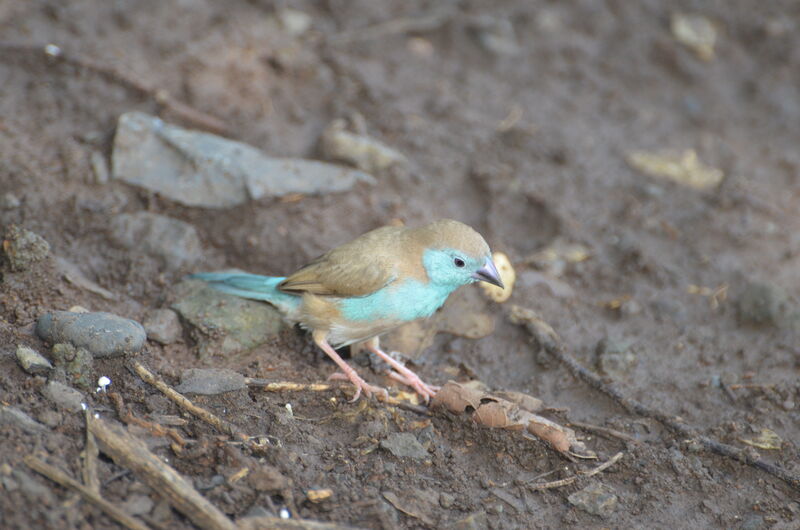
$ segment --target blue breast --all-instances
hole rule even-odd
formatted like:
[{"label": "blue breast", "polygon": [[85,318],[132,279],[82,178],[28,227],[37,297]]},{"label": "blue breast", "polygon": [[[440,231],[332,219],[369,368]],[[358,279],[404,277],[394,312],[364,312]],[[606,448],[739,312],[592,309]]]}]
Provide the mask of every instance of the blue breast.
[{"label": "blue breast", "polygon": [[452,286],[442,286],[410,279],[393,283],[365,297],[342,299],[339,305],[339,310],[344,318],[353,321],[390,320],[409,321],[430,316],[441,306],[454,289]]}]

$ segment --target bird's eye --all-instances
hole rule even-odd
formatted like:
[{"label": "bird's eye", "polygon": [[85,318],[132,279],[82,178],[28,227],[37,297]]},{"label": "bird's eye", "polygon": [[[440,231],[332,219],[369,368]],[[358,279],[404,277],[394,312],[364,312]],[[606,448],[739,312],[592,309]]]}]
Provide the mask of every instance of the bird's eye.
[{"label": "bird's eye", "polygon": [[456,257],[455,259],[454,257],[454,265],[459,268],[463,268],[465,265],[465,261],[460,258]]}]

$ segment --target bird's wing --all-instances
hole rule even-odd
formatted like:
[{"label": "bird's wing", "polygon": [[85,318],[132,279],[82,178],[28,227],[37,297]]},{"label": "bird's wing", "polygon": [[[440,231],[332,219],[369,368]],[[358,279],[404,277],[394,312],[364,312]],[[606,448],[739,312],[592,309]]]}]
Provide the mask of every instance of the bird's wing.
[{"label": "bird's wing", "polygon": [[321,256],[291,275],[278,285],[278,289],[287,293],[300,294],[307,292],[318,295],[347,296],[366,296],[391,283],[396,277],[397,241],[404,228],[390,226],[373,230],[346,244],[336,248]]}]

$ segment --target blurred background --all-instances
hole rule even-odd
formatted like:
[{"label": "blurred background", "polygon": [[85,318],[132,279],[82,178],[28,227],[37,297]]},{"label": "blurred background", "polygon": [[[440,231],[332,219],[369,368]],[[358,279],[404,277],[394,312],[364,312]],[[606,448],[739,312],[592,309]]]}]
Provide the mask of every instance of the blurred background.
[{"label": "blurred background", "polygon": [[[53,378],[85,392],[96,406],[114,411],[107,398],[93,394],[95,377],[106,374],[134,412],[151,420],[178,412],[126,369],[122,358],[97,357],[75,373],[32,331],[41,313],[53,310],[105,311],[143,323],[149,339],[138,356],[173,382],[192,366],[227,368],[253,378],[321,382],[333,368],[298,330],[286,329],[264,304],[248,303],[226,310],[181,278],[189,272],[230,268],[284,276],[325,251],[378,226],[450,217],[473,225],[510,263],[517,277],[509,299],[499,303],[465,288],[432,320],[388,338],[428,381],[479,379],[491,388],[524,392],[541,398],[561,423],[583,422],[627,432],[635,442],[582,433],[602,458],[624,448],[627,457],[600,478],[611,509],[583,505],[573,496],[588,484],[533,493],[523,485],[544,473],[550,481],[587,467],[513,433],[485,430],[458,416],[425,418],[371,404],[352,416],[327,393],[271,394],[244,388],[202,401],[242,427],[281,439],[280,447],[260,459],[220,443],[211,428],[191,424],[178,427],[206,449],[189,458],[156,446],[211,501],[233,517],[290,506],[298,516],[366,527],[548,528],[557,526],[790,528],[800,513],[795,490],[750,468],[699,451],[650,420],[639,420],[570,376],[506,318],[512,303],[533,309],[556,330],[581,364],[622,385],[634,397],[680,417],[701,431],[798,473],[798,290],[800,139],[800,4],[792,1],[499,1],[90,1],[5,0],[0,6],[0,227],[4,236],[0,294],[0,399],[45,427],[33,433],[13,423],[0,424],[0,508],[10,527],[86,528],[116,524],[86,503],[62,502],[70,495],[24,467],[20,455],[42,450],[78,477],[84,440],[83,419],[44,390]],[[103,494],[153,526],[192,527],[130,473],[105,485]],[[37,350],[57,364],[55,372],[28,374],[14,357],[19,344]],[[429,457],[399,457],[381,443],[399,432],[413,432]],[[374,381],[382,379],[363,355],[351,359]],[[285,480],[279,488],[261,475],[266,464]],[[299,415],[334,421],[301,421],[285,416],[288,401]],[[332,497],[313,502],[306,492],[331,488]],[[105,480],[121,470],[108,460],[101,462]],[[241,482],[228,479],[244,465],[252,474]]]}]

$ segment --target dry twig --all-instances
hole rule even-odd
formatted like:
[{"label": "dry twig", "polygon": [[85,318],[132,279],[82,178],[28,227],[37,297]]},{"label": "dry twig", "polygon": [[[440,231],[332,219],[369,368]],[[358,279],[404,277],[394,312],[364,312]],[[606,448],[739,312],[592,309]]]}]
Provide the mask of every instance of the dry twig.
[{"label": "dry twig", "polygon": [[83,463],[82,473],[85,486],[95,493],[99,495],[100,491],[100,483],[97,471],[97,458],[99,453],[95,439],[88,427],[88,423],[90,420],[91,410],[84,410],[86,425],[86,442],[84,450],[82,453]]},{"label": "dry twig", "polygon": [[640,442],[632,436],[626,433],[613,429],[581,422],[569,421],[571,425],[581,429],[598,433],[606,436],[623,440],[632,443],[637,444]]},{"label": "dry twig", "polygon": [[206,499],[184,478],[150,451],[142,441],[128,433],[120,424],[89,416],[88,429],[95,436],[102,451],[110,456],[118,465],[132,470],[137,477],[165,498],[174,507],[200,528],[216,530],[235,530],[236,526],[227,516]]},{"label": "dry twig", "polygon": [[72,489],[79,493],[84,499],[97,507],[110,517],[125,527],[131,530],[147,530],[147,526],[129,515],[113,504],[103,498],[89,487],[83,485],[73,479],[61,470],[50,465],[33,455],[27,455],[24,459],[25,464],[35,471],[41,474],[64,487]]},{"label": "dry twig", "polygon": [[[257,387],[266,392],[308,391],[317,392],[332,390],[340,387],[340,385],[325,383],[299,383],[287,381],[269,381],[264,379],[254,378],[245,378],[245,383],[249,386]],[[432,414],[428,408],[423,406],[417,405],[393,398],[391,396],[387,399],[379,399],[388,404],[420,415],[431,416]]]},{"label": "dry twig", "polygon": [[220,418],[209,411],[196,405],[190,400],[172,388],[137,361],[134,360],[133,367],[136,372],[143,380],[157,389],[181,408],[224,433],[232,436],[238,440],[244,442],[249,442],[251,438],[234,424]]},{"label": "dry twig", "polygon": [[587,472],[560,480],[536,484],[529,484],[528,487],[534,491],[538,491],[557,488],[569,485],[582,478],[587,478],[595,475],[605,470],[622,458],[623,453],[619,452],[607,461]]},{"label": "dry twig", "polygon": [[455,11],[448,6],[417,17],[403,17],[376,24],[368,27],[344,31],[332,36],[328,41],[332,44],[342,44],[372,40],[398,34],[413,32],[429,31],[439,28],[453,16]]},{"label": "dry twig", "polygon": [[116,392],[109,392],[108,396],[114,404],[119,418],[126,424],[132,424],[137,425],[146,429],[155,436],[169,436],[182,449],[187,443],[177,430],[152,422],[134,416],[125,405],[122,396]]},{"label": "dry twig", "polygon": [[111,67],[78,55],[64,53],[62,49],[54,44],[38,45],[10,42],[0,42],[0,56],[11,53],[32,55],[56,63],[61,63],[91,72],[111,81],[122,85],[151,99],[181,119],[199,128],[219,134],[230,135],[232,130],[221,120],[175,99],[165,90],[154,87],[135,77]]},{"label": "dry twig", "polygon": [[679,418],[650,407],[638,401],[628,397],[612,383],[606,383],[596,374],[580,365],[574,357],[565,351],[562,341],[555,331],[533,311],[519,306],[512,306],[510,317],[512,322],[525,327],[530,334],[535,338],[542,348],[564,365],[573,375],[593,388],[610,397],[628,411],[644,417],[655,419],[677,434],[697,441],[710,451],[757,468],[784,481],[795,489],[800,490],[800,478],[792,473],[760,458],[757,454],[722,443],[701,434],[695,429],[687,425]]}]

